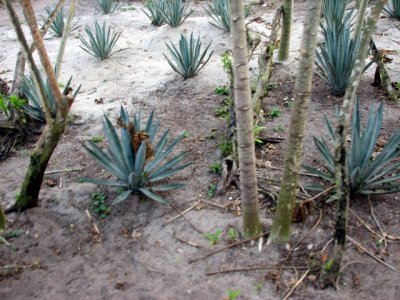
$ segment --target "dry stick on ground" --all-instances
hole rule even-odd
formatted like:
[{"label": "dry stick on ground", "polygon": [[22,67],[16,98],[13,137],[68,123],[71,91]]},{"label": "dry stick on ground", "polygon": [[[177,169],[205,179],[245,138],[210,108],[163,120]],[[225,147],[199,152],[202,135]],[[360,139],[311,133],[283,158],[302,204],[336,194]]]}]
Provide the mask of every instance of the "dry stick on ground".
[{"label": "dry stick on ground", "polygon": [[[364,221],[350,208],[349,209],[349,210],[359,221],[360,222],[373,234],[377,236],[381,236],[377,232],[373,230],[369,224]],[[400,237],[389,235],[387,233],[383,232],[384,237],[389,240],[396,241],[400,240]]]},{"label": "dry stick on ground", "polygon": [[[251,271],[262,270],[273,270],[277,269],[277,266],[252,266],[254,267],[249,267],[230,269],[224,270],[211,272],[207,272],[206,275],[206,276],[210,276],[214,275],[230,273],[239,272]],[[288,270],[299,269],[303,269],[308,270],[308,267],[302,266],[297,266],[295,267],[284,267],[284,269]]]},{"label": "dry stick on ground", "polygon": [[226,205],[222,205],[215,203],[202,199],[201,202],[202,202],[208,205],[223,209],[226,209],[227,207]]},{"label": "dry stick on ground", "polygon": [[334,185],[330,187],[321,192],[314,196],[301,202],[301,204],[306,204],[313,201],[318,198],[325,195],[326,194],[334,188],[335,187]]},{"label": "dry stick on ground", "polygon": [[210,256],[217,253],[232,247],[240,245],[253,240],[257,239],[266,235],[270,233],[269,232],[265,232],[263,233],[252,238],[251,238],[228,245],[210,252],[200,257],[192,259],[188,261],[189,264],[201,260]]},{"label": "dry stick on ground", "polygon": [[[180,216],[197,232],[201,235],[204,235],[204,232],[199,229],[190,221],[183,215]],[[173,208],[179,215],[180,213],[177,208],[173,205],[170,206]]]},{"label": "dry stick on ground", "polygon": [[280,264],[280,268],[279,269],[276,277],[279,278],[284,266],[284,265],[291,255],[295,250],[298,245],[302,242],[317,228],[321,221],[323,216],[323,213],[321,209],[319,210],[320,214],[317,220],[310,230],[309,229],[298,242],[294,245]]},{"label": "dry stick on ground", "polygon": [[347,236],[347,239],[351,242],[357,247],[362,250],[374,259],[385,266],[394,271],[397,271],[397,269],[391,265],[385,262],[381,259],[376,256],[368,250],[358,242],[353,239],[349,236]]},{"label": "dry stick on ground", "polygon": [[202,200],[199,200],[190,207],[184,211],[180,213],[176,216],[172,218],[163,224],[163,226],[164,226],[172,222],[181,217],[185,214],[187,213],[196,207]]},{"label": "dry stick on ground", "polygon": [[[359,263],[362,264],[367,264],[359,261],[352,261],[354,262],[350,262],[346,264],[341,268],[340,273],[341,274],[343,274],[344,269],[349,266],[353,264]],[[339,284],[339,275],[336,280],[336,287],[335,285],[336,290],[340,297],[339,291],[340,293]]]},{"label": "dry stick on ground", "polygon": [[308,274],[310,270],[311,269],[307,269],[300,279],[299,279],[291,289],[285,296],[283,299],[284,300],[290,299],[289,298],[294,291],[302,282]]},{"label": "dry stick on ground", "polygon": [[72,172],[81,171],[84,169],[82,168],[69,168],[71,169],[56,170],[50,171],[46,171],[45,173],[46,175],[58,173],[63,173]]},{"label": "dry stick on ground", "polygon": [[173,238],[174,238],[179,241],[185,244],[198,248],[204,248],[203,246],[199,245],[196,244],[187,240],[185,240],[177,236],[176,235],[175,231],[173,231],[173,236],[172,234]]},{"label": "dry stick on ground", "polygon": [[369,194],[368,196],[368,200],[370,207],[371,214],[373,219],[378,227],[381,233],[382,237],[384,241],[385,248],[387,248],[387,242],[386,238],[385,233],[382,228],[376,217],[374,213],[374,211],[370,198]]}]

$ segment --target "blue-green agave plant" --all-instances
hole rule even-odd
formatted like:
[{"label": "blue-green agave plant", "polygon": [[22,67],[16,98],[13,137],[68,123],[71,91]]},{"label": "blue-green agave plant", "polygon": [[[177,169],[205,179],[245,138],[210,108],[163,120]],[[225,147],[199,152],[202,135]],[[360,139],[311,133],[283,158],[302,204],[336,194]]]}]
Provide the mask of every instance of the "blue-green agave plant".
[{"label": "blue-green agave plant", "polygon": [[[349,149],[347,162],[348,166],[348,171],[352,195],[359,194],[363,195],[393,193],[400,191],[400,130],[397,130],[390,138],[382,149],[376,152],[376,146],[382,124],[383,116],[383,103],[381,103],[376,111],[375,111],[373,102],[369,110],[368,122],[364,131],[361,130],[360,119],[360,115],[358,102],[357,100],[353,114],[351,140],[351,144]],[[335,181],[335,160],[334,156],[331,152],[327,142],[324,138],[314,138],[315,143],[325,163],[324,171],[309,165],[303,166],[306,170],[333,184]],[[331,140],[335,141],[335,132],[330,121],[325,116],[325,120]]]},{"label": "blue-green agave plant", "polygon": [[[45,123],[46,121],[45,115],[42,106],[42,102],[39,91],[36,85],[33,80],[32,76],[24,76],[21,87],[21,90],[25,97],[28,101],[27,104],[22,107],[23,111],[32,118],[40,122]],[[47,79],[43,80],[46,94],[46,99],[44,99],[48,104],[52,114],[55,115],[56,113],[56,101],[54,95],[51,90],[51,88]],[[67,82],[63,90],[63,94],[66,95],[70,92],[71,88],[72,75]],[[73,94],[74,99],[79,92],[81,86],[80,84]]]},{"label": "blue-green agave plant", "polygon": [[151,113],[144,127],[141,124],[141,113],[139,112],[131,121],[126,110],[121,106],[118,122],[120,129],[120,137],[107,116],[103,117],[103,126],[108,145],[106,150],[101,149],[95,142],[89,141],[83,145],[93,159],[109,172],[116,177],[116,180],[107,180],[92,178],[81,178],[83,181],[101,185],[106,185],[118,187],[124,190],[113,202],[113,205],[125,200],[132,194],[141,194],[153,200],[165,204],[169,203],[156,192],[168,191],[183,187],[183,184],[169,183],[165,183],[165,180],[187,167],[191,163],[182,163],[187,152],[182,152],[167,160],[167,156],[171,154],[175,147],[184,137],[184,133],[169,142],[169,130],[165,131],[156,143],[155,138],[158,127],[158,122],[154,120],[154,112]]}]

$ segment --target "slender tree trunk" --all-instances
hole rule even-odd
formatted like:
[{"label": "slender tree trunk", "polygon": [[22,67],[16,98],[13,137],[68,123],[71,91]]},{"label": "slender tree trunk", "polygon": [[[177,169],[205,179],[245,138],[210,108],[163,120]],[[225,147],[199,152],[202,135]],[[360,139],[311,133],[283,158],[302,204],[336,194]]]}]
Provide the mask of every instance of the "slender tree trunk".
[{"label": "slender tree trunk", "polygon": [[3,209],[1,205],[1,202],[0,205],[0,231],[4,230],[5,229],[7,224],[5,215]]},{"label": "slender tree trunk", "polygon": [[362,33],[362,29],[364,22],[365,18],[365,14],[368,4],[368,0],[359,0],[358,5],[358,11],[357,18],[354,29],[353,34],[353,39],[356,40],[360,37]]},{"label": "slender tree trunk", "polygon": [[322,0],[308,0],[308,11],[304,26],[303,36],[300,53],[301,53],[294,91],[294,104],[292,109],[292,113],[288,139],[285,154],[285,164],[282,177],[279,197],[276,211],[268,242],[288,242],[290,235],[291,214],[295,204],[296,192],[298,184],[298,177],[303,151],[304,131],[310,96],[317,39],[317,34],[319,26]]},{"label": "slender tree trunk", "polygon": [[256,171],[255,158],[255,146],[253,130],[253,109],[251,103],[250,79],[248,68],[248,55],[246,35],[246,30],[244,22],[244,7],[243,0],[230,1],[231,17],[231,33],[233,40],[233,60],[235,107],[237,127],[238,152],[240,172],[240,184],[243,220],[243,233],[245,237],[253,237],[261,233],[261,224],[259,215]]},{"label": "slender tree trunk", "polygon": [[293,0],[284,0],[282,8],[283,18],[282,31],[281,36],[281,40],[278,55],[278,59],[282,61],[288,59],[289,55],[290,42],[291,32],[292,19],[293,11]]},{"label": "slender tree trunk", "polygon": [[[21,88],[22,81],[24,74],[26,62],[26,57],[22,48],[17,55],[17,59],[15,68],[14,73],[13,83],[11,91],[11,94],[19,95]],[[42,37],[46,34],[51,25],[61,8],[65,1],[66,0],[60,0],[48,17],[46,21],[43,25],[41,29],[41,33]],[[32,53],[36,50],[34,42],[30,47],[30,52]]]},{"label": "slender tree trunk", "polygon": [[336,228],[334,236],[334,244],[332,254],[322,269],[320,281],[322,287],[329,285],[335,286],[336,280],[339,274],[342,256],[343,256],[346,238],[347,228],[348,209],[350,197],[350,187],[347,160],[347,134],[350,127],[352,111],[354,106],[355,95],[358,88],[369,46],[372,34],[374,32],[377,20],[383,7],[388,0],[377,0],[369,17],[365,22],[360,47],[358,51],[356,62],[350,80],[351,84],[347,87],[339,117],[339,121],[336,130],[335,153],[336,172],[335,176],[336,188],[336,193],[338,205]]},{"label": "slender tree trunk", "polygon": [[50,110],[48,100],[45,92],[42,78],[41,78],[22,30],[17,16],[14,10],[10,0],[5,0],[6,6],[19,40],[33,72],[33,77],[41,96],[43,109],[46,117],[46,125],[38,142],[31,156],[30,164],[15,204],[11,208],[7,209],[7,212],[23,210],[37,206],[39,193],[45,170],[49,160],[62,135],[65,130],[67,117],[70,108],[73,102],[73,98],[67,95],[62,95],[58,86],[54,71],[44,46],[43,40],[37,24],[32,6],[30,0],[20,0],[22,5],[25,18],[29,26],[33,39],[38,51],[39,57],[50,85],[50,87],[55,98],[57,110],[55,114]]}]

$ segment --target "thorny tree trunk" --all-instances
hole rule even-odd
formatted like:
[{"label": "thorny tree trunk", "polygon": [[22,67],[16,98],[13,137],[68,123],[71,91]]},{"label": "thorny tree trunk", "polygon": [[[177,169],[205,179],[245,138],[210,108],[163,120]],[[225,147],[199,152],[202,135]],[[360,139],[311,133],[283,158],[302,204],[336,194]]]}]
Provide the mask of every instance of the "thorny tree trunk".
[{"label": "thorny tree trunk", "polygon": [[290,42],[291,30],[292,21],[293,7],[293,0],[284,0],[283,7],[282,5],[283,21],[281,35],[281,40],[278,55],[278,59],[282,61],[288,59],[289,53]]},{"label": "thorny tree trunk", "polygon": [[304,131],[310,96],[316,45],[322,4],[322,0],[309,0],[308,5],[309,9],[305,20],[302,43],[300,53],[301,53],[294,91],[294,106],[293,104],[288,140],[285,153],[285,163],[282,177],[279,197],[276,211],[268,242],[288,242],[290,235],[290,227],[292,210],[295,204],[296,192],[298,184],[298,177],[300,165],[302,160],[304,136]]},{"label": "thorny tree trunk", "polygon": [[43,108],[46,118],[46,125],[38,142],[31,156],[29,167],[22,185],[20,193],[17,197],[16,202],[7,212],[24,210],[38,205],[38,197],[45,170],[48,162],[55,148],[65,129],[66,125],[67,115],[74,99],[66,95],[62,95],[58,86],[53,69],[45,49],[43,41],[37,24],[32,6],[30,0],[22,0],[21,3],[25,18],[29,26],[32,36],[37,48],[40,59],[50,85],[53,94],[55,98],[57,110],[55,115],[51,112],[46,96],[42,79],[34,61],[17,17],[10,0],[5,0],[6,6],[10,16],[13,25],[31,68],[34,80],[40,92]]},{"label": "thorny tree trunk", "polygon": [[372,34],[375,29],[376,23],[381,11],[388,0],[377,0],[370,14],[364,24],[362,38],[356,61],[350,79],[351,84],[347,87],[343,102],[339,116],[339,121],[336,130],[335,153],[336,175],[335,173],[336,190],[336,194],[338,205],[336,228],[334,236],[334,243],[333,250],[327,262],[322,268],[320,282],[322,287],[335,284],[340,271],[341,260],[343,255],[346,238],[348,210],[350,195],[350,187],[347,160],[347,147],[346,143],[348,130],[350,126],[352,113],[356,92],[358,88],[369,46]]},{"label": "thorny tree trunk", "polygon": [[231,1],[231,32],[233,40],[234,82],[235,107],[237,126],[238,153],[240,172],[240,185],[242,206],[243,222],[243,233],[245,237],[253,237],[261,233],[261,224],[259,215],[257,186],[255,156],[255,146],[253,130],[253,109],[251,103],[251,96],[248,66],[248,55],[246,35],[246,30],[244,22],[244,9],[243,0]]},{"label": "thorny tree trunk", "polygon": [[365,18],[365,14],[368,4],[368,0],[359,0],[358,4],[357,2],[358,7],[358,11],[357,18],[354,29],[353,34],[353,39],[356,40],[360,37],[362,33],[362,29],[364,22]]}]

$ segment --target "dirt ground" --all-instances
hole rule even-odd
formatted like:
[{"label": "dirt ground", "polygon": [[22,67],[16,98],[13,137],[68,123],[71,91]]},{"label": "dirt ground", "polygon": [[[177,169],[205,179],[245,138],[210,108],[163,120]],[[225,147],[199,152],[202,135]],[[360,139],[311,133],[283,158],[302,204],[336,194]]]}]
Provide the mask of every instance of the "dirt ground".
[{"label": "dirt ground", "polygon": [[[228,230],[234,227],[240,233],[241,219],[238,210],[239,193],[233,188],[224,195],[208,198],[208,188],[214,179],[208,168],[211,163],[220,159],[218,144],[227,133],[226,122],[216,117],[214,111],[221,106],[222,97],[214,94],[214,88],[227,84],[227,77],[222,68],[220,55],[230,47],[229,35],[210,25],[202,9],[204,2],[191,3],[194,13],[179,28],[153,27],[142,11],[143,5],[136,1],[122,4],[122,8],[109,15],[100,15],[90,0],[81,0],[75,19],[81,27],[70,35],[62,68],[61,83],[73,75],[73,85],[82,84],[82,88],[73,105],[71,113],[74,117],[52,157],[40,195],[40,207],[21,213],[8,215],[9,227],[2,235],[8,242],[0,244],[0,299],[225,299],[228,290],[241,290],[238,299],[279,299],[296,284],[307,268],[326,254],[323,250],[335,230],[335,203],[325,204],[322,198],[317,199],[304,222],[293,225],[293,236],[290,246],[263,244],[260,252],[257,244],[245,243],[192,262],[209,252],[229,244]],[[187,159],[192,165],[174,177],[176,181],[184,183],[186,188],[164,195],[177,209],[157,204],[149,200],[127,201],[113,207],[104,220],[92,213],[101,233],[96,233],[85,212],[89,208],[91,195],[95,192],[105,193],[108,205],[117,194],[116,190],[79,182],[78,176],[107,177],[107,173],[95,164],[80,145],[94,136],[102,136],[101,116],[105,113],[114,121],[121,104],[134,114],[141,108],[145,116],[154,110],[162,129],[169,128],[174,135],[186,130],[189,135],[178,148],[189,152]],[[400,299],[400,274],[372,258],[361,247],[348,242],[341,275],[336,288],[318,289],[311,271],[292,294],[291,299]],[[366,198],[353,199],[351,208],[360,218],[350,215],[348,236],[398,270],[400,266],[400,242],[387,239],[387,247],[377,247],[378,222],[384,232],[394,237],[399,236],[400,209],[399,194],[371,198],[371,206]],[[280,117],[265,119],[266,135],[285,138],[291,110],[289,103],[293,95],[298,50],[305,7],[304,1],[295,1],[296,9],[291,57],[287,63],[275,65],[272,82],[276,84],[265,99],[263,110],[267,115],[273,106],[279,108],[282,113]],[[185,81],[171,69],[162,54],[167,52],[165,42],[178,40],[180,32],[199,34],[204,44],[212,43],[213,57],[198,75]],[[342,99],[330,96],[330,90],[324,82],[315,76],[305,141],[305,162],[320,164],[312,137],[327,134],[322,115],[333,117],[335,105]],[[84,33],[84,24],[92,25],[94,20],[105,21],[122,33],[116,49],[128,48],[103,61],[98,61],[80,48],[79,33]],[[19,190],[29,159],[29,153],[34,144],[15,148],[8,159],[0,162],[0,199],[5,206],[10,204]],[[363,76],[359,93],[362,115],[366,115],[371,100],[386,101],[382,136],[388,136],[400,125],[398,104],[387,101],[384,92],[372,86],[373,73],[371,69]],[[8,81],[12,80],[18,45],[4,8],[0,5],[0,77]],[[258,146],[259,178],[279,179],[285,142]],[[264,6],[253,6],[251,18],[260,16],[269,25],[279,1],[266,1]],[[267,230],[272,221],[274,200],[261,193],[262,220]],[[219,229],[223,231],[222,239],[214,247],[199,232],[214,232]],[[54,60],[60,39],[48,37],[45,42],[50,55]],[[206,273],[231,269],[242,269],[260,266],[265,269],[211,275]],[[47,1],[34,1],[37,14],[43,14]],[[180,218],[168,223],[171,218],[197,203],[196,207]],[[269,34],[262,24],[253,23],[252,28],[260,33]],[[279,281],[275,280],[281,261],[285,262]],[[251,64],[254,76],[257,71],[254,59]],[[285,260],[289,249],[293,249],[291,259]],[[370,232],[363,223],[371,226]]]}]

